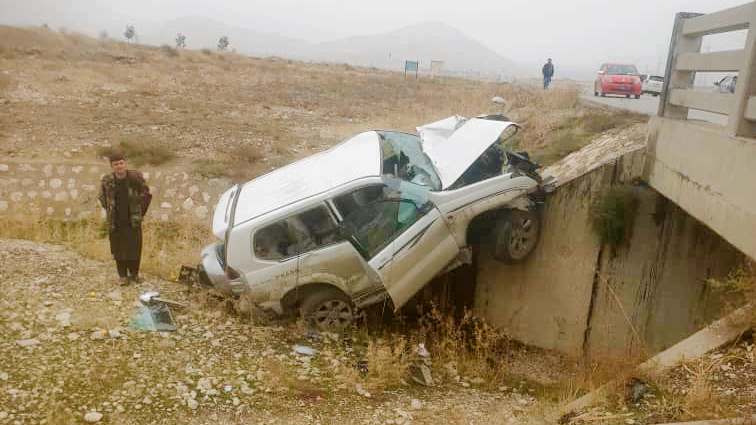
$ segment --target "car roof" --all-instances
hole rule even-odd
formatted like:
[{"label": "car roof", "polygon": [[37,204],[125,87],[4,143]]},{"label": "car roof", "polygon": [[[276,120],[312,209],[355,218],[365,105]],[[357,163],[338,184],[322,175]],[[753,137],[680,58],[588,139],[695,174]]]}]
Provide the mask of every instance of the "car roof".
[{"label": "car roof", "polygon": [[357,135],[325,151],[312,155],[266,174],[248,182],[243,185],[237,202],[234,218],[234,224],[240,224],[301,200],[326,192],[350,182],[365,177],[380,176],[381,166],[381,155],[379,134],[375,131],[368,131]]}]

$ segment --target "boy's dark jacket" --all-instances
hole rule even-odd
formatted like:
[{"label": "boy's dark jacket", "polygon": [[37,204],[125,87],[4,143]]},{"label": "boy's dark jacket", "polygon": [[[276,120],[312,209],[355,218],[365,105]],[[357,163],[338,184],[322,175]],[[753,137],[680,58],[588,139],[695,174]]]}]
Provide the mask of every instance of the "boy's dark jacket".
[{"label": "boy's dark jacket", "polygon": [[[139,228],[150,204],[152,197],[144,178],[140,172],[135,170],[128,170],[126,178],[128,186],[128,200],[131,226],[134,228]],[[101,180],[101,186],[98,198],[99,202],[106,211],[106,218],[110,232],[114,232],[116,223],[114,219],[115,205],[115,201],[116,177],[112,172],[103,176]]]}]

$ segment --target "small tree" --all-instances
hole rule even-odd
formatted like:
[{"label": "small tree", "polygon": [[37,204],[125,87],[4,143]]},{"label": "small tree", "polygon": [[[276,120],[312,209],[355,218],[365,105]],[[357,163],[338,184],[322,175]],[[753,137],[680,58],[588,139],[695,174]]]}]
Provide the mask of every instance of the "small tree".
[{"label": "small tree", "polygon": [[126,26],[126,29],[124,33],[124,37],[126,38],[128,42],[131,42],[135,39],[136,35],[135,26],[130,24]]},{"label": "small tree", "polygon": [[176,48],[185,48],[186,46],[186,37],[183,33],[178,33],[175,40],[176,44]]},{"label": "small tree", "polygon": [[220,37],[219,41],[218,42],[218,49],[222,51],[225,51],[228,47],[230,43],[228,37],[224,35],[225,36]]},{"label": "small tree", "polygon": [[107,31],[103,30],[99,32],[99,39],[103,41],[107,40],[109,37],[109,35]]}]

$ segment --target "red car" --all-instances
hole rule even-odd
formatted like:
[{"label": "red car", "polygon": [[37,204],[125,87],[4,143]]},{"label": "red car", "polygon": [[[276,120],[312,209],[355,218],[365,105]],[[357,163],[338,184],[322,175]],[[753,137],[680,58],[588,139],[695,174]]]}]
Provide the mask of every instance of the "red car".
[{"label": "red car", "polygon": [[594,85],[594,96],[600,95],[603,97],[609,94],[624,95],[629,98],[632,94],[637,99],[641,96],[642,84],[637,68],[633,65],[621,64],[603,64],[598,72]]}]

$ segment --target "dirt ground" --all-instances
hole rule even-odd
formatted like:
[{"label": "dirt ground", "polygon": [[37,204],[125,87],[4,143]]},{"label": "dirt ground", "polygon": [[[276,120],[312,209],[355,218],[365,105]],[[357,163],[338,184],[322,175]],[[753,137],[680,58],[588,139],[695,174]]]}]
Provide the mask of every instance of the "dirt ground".
[{"label": "dirt ground", "polygon": [[[538,395],[537,389],[525,380],[489,390],[483,382],[445,383],[427,387],[411,384],[370,392],[370,384],[351,381],[342,371],[358,359],[347,342],[331,334],[312,335],[294,323],[274,322],[262,326],[246,322],[228,311],[225,305],[186,291],[181,285],[149,277],[140,286],[117,287],[113,265],[86,259],[62,247],[19,240],[1,240],[0,245],[0,393],[0,424],[33,423],[80,423],[88,412],[102,413],[101,423],[298,423],[433,424],[438,422],[465,424],[543,423],[556,406]],[[138,305],[137,294],[149,289],[189,306],[175,311],[177,332],[147,332],[130,329],[129,322]],[[512,353],[511,369],[556,377],[565,366],[548,354],[525,349],[526,357]],[[296,354],[292,348],[298,343],[318,350],[314,356]],[[552,370],[544,370],[545,358],[550,358]]]}]

